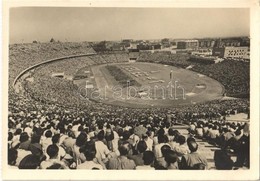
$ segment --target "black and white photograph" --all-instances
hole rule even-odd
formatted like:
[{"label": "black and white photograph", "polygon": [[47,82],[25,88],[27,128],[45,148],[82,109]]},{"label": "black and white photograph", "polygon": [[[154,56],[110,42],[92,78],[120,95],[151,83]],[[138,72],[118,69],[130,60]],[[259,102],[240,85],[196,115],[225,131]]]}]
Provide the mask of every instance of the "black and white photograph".
[{"label": "black and white photograph", "polygon": [[[86,176],[82,179],[106,178],[107,173],[112,179],[133,180],[135,173],[151,173],[150,177],[140,179],[161,180],[160,174],[172,175],[176,173],[192,177],[187,170],[202,174],[211,171],[213,177],[217,171],[226,171],[234,177],[222,175],[214,177],[222,180],[236,178],[242,173],[250,173],[255,166],[252,161],[256,157],[252,154],[252,136],[249,134],[259,128],[252,122],[259,122],[258,114],[258,98],[252,106],[251,100],[259,97],[252,94],[254,88],[260,84],[252,81],[252,61],[260,61],[252,58],[252,7],[209,7],[128,7],[98,7],[49,6],[16,6],[8,8],[6,43],[6,58],[3,59],[7,76],[3,78],[6,88],[3,123],[3,148],[5,152],[2,164],[4,171],[20,174],[17,178],[23,178],[23,171],[35,179],[41,179],[35,173],[44,173],[51,169],[56,171],[51,173],[52,177],[45,176],[50,179],[57,179],[65,169],[68,176],[62,179],[76,179],[76,171],[83,170]],[[118,173],[121,177],[112,177],[111,173]],[[122,171],[134,171],[129,176]],[[259,146],[253,152],[259,154]],[[259,79],[259,70],[255,76]],[[204,179],[200,177],[192,179]],[[30,173],[25,172],[29,169]]]}]

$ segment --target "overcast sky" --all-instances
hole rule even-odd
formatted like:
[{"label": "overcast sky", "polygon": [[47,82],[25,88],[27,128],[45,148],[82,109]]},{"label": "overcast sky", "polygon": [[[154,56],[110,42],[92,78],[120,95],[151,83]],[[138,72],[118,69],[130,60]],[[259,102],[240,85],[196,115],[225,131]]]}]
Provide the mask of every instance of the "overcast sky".
[{"label": "overcast sky", "polygon": [[52,37],[57,40],[64,41],[94,41],[109,40],[132,39],[150,39],[173,38],[191,38],[216,37],[239,36],[249,36],[250,18],[250,14],[249,9],[227,9],[229,8],[216,9],[204,8],[206,9],[178,8],[86,8],[78,8],[74,7],[68,8],[61,8],[40,7],[36,8],[12,8],[10,11],[10,43],[32,42],[34,39],[42,42],[49,41]]}]

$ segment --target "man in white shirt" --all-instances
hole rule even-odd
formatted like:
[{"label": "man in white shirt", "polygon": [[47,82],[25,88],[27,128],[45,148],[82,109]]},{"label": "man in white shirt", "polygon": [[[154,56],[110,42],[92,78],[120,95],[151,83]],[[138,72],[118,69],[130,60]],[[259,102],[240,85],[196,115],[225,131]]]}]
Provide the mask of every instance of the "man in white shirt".
[{"label": "man in white shirt", "polygon": [[59,154],[58,155],[59,151],[59,147],[55,144],[51,144],[53,145],[49,145],[46,151],[49,157],[49,159],[45,161],[41,162],[40,168],[42,169],[46,169],[54,164],[58,163],[59,164],[63,167],[63,168],[68,169],[67,165],[58,158]]},{"label": "man in white shirt", "polygon": [[46,152],[47,147],[52,144],[52,132],[49,130],[48,129],[45,133],[45,138],[43,135],[41,142],[42,148],[43,146],[43,151]]},{"label": "man in white shirt", "polygon": [[103,166],[95,161],[96,150],[95,145],[93,142],[90,141],[86,143],[86,148],[83,153],[86,159],[86,161],[82,163],[77,166],[77,169],[96,169],[103,170]]},{"label": "man in white shirt", "polygon": [[104,130],[102,130],[98,133],[97,137],[98,139],[95,143],[96,153],[96,157],[98,160],[102,160],[105,163],[107,160],[107,156],[108,156],[110,152],[107,146],[108,145],[105,145],[103,141],[104,139],[105,133],[104,135]]},{"label": "man in white shirt", "polygon": [[168,137],[165,135],[158,135],[158,143],[160,144],[155,145],[154,150],[155,157],[156,159],[161,157],[163,156],[161,151],[161,147],[164,145],[168,145],[171,146],[167,143],[168,141]]}]

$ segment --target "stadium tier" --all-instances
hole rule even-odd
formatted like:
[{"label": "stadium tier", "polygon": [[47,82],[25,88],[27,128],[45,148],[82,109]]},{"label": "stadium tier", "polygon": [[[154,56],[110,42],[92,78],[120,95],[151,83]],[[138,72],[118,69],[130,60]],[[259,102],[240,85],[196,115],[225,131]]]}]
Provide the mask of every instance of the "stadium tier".
[{"label": "stadium tier", "polygon": [[[193,169],[249,169],[249,63],[232,60],[225,60],[219,63],[207,65],[189,61],[190,55],[186,54],[172,54],[168,52],[122,52],[96,53],[88,43],[35,43],[9,45],[9,75],[8,120],[8,164],[10,168],[29,169],[119,169],[157,169],[178,169],[182,170]],[[168,101],[160,96],[139,87],[158,84],[167,88],[168,82],[172,83],[173,78],[185,85],[187,98],[182,102],[178,90],[174,100]],[[132,97],[132,92],[122,93],[121,96],[131,96],[119,101],[111,98],[119,95],[118,89],[124,91],[134,85],[138,88],[138,94]],[[49,59],[76,55],[57,61],[48,62]],[[32,66],[31,69],[18,76],[25,69]],[[150,93],[149,100],[141,98]],[[111,85],[117,88],[114,93]],[[40,63],[44,64],[33,67]],[[13,83],[17,77],[17,82]]]}]

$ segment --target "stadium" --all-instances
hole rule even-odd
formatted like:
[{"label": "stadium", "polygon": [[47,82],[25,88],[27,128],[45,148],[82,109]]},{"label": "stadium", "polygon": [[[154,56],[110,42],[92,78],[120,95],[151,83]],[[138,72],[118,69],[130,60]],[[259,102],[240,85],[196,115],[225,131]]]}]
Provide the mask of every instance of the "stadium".
[{"label": "stadium", "polygon": [[[168,169],[170,165],[182,169],[199,169],[198,165],[191,168],[182,165],[182,156],[189,153],[188,147],[192,143],[199,145],[200,151],[207,160],[200,165],[205,169],[249,169],[248,149],[249,143],[245,135],[249,132],[249,62],[238,61],[229,59],[215,64],[207,64],[190,61],[190,54],[173,54],[169,52],[141,52],[115,51],[101,52],[97,51],[87,42],[76,43],[64,42],[13,44],[9,46],[9,88],[8,139],[10,158],[9,165],[22,169],[27,167],[24,160],[33,158],[37,168],[81,168],[81,164],[88,163],[89,150],[97,142],[105,143],[106,150],[102,152],[96,147],[97,154],[91,159],[98,169],[117,169],[114,164],[114,158],[122,154],[126,144],[130,144],[133,153],[128,157],[135,161],[132,168],[128,167],[125,169],[142,168],[142,164],[138,162],[137,156],[154,153],[156,162],[149,163],[154,169]],[[59,161],[55,164],[48,164],[48,147],[58,148],[63,151]],[[157,161],[168,155],[174,159],[180,158],[180,162],[166,159],[161,162]],[[216,157],[223,153],[227,156],[227,160],[216,161]],[[161,147],[172,150],[167,153],[160,150]],[[21,156],[22,149],[26,156]],[[16,155],[16,160],[11,160]],[[245,144],[241,145],[242,139]],[[70,141],[75,143],[70,145]]]}]

